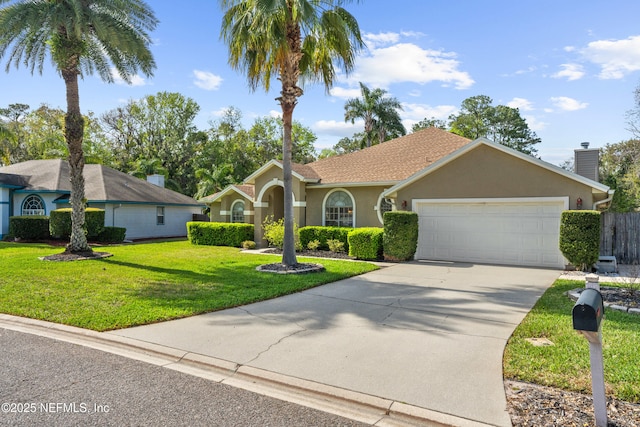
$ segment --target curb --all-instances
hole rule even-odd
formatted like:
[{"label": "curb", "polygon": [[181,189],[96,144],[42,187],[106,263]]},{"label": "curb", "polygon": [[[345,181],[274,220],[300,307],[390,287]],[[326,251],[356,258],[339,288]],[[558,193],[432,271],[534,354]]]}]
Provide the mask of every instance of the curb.
[{"label": "curb", "polygon": [[189,352],[151,343],[61,324],[9,315],[0,314],[0,328],[31,334],[87,347],[185,373],[238,388],[330,413],[374,426],[386,427],[419,426],[448,427],[485,427],[490,425],[479,422],[387,399],[285,375],[221,359]]}]

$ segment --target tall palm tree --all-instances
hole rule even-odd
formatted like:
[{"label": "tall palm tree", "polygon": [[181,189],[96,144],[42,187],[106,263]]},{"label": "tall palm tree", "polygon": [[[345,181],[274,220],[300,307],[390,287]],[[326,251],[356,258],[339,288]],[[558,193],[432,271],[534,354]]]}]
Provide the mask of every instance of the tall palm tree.
[{"label": "tall palm tree", "polygon": [[252,90],[262,85],[268,92],[272,76],[276,75],[281,82],[281,91],[278,99],[282,110],[283,132],[284,225],[285,231],[282,264],[286,266],[294,266],[298,263],[295,256],[291,158],[292,154],[292,117],[294,109],[303,91],[298,85],[300,81],[322,81],[328,91],[336,76],[334,61],[338,62],[341,70],[348,73],[353,69],[356,53],[364,46],[357,21],[342,6],[351,0],[219,0],[224,11],[221,33],[222,38],[228,44],[230,55],[229,62],[232,67],[245,72]]},{"label": "tall palm tree", "polygon": [[371,147],[377,139],[377,143],[381,143],[387,140],[387,137],[395,137],[406,135],[406,130],[402,122],[398,111],[404,110],[397,98],[387,96],[387,91],[379,88],[371,90],[364,84],[360,81],[361,94],[361,98],[350,98],[345,104],[345,121],[350,121],[354,123],[356,119],[364,119],[364,146]]},{"label": "tall palm tree", "polygon": [[114,79],[112,68],[127,82],[140,70],[149,77],[156,65],[149,48],[150,40],[147,32],[153,30],[158,22],[149,6],[141,0],[0,0],[0,4],[11,3],[0,10],[0,59],[8,52],[7,72],[13,62],[17,69],[20,63],[42,74],[45,58],[49,52],[52,62],[65,82],[67,109],[65,119],[65,138],[69,152],[72,216],[72,233],[67,252],[90,252],[83,229],[85,207],[84,180],[83,176],[84,160],[82,144],[85,123],[80,111],[78,77],[97,72],[103,80],[112,83]]}]

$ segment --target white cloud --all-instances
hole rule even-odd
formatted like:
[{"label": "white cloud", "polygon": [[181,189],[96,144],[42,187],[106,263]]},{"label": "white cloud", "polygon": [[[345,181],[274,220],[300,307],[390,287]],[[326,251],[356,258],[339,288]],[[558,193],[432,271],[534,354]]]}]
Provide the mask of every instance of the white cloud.
[{"label": "white cloud", "polygon": [[548,123],[538,120],[536,117],[528,115],[523,115],[522,117],[526,120],[527,124],[532,131],[537,132],[545,129],[548,125]]},{"label": "white cloud", "polygon": [[561,70],[550,77],[557,78],[567,78],[568,81],[578,80],[584,77],[585,73],[581,64],[561,64]]},{"label": "white cloud", "polygon": [[277,110],[270,110],[269,112],[269,116],[273,118],[282,118],[282,112]]},{"label": "white cloud", "polygon": [[218,90],[223,80],[220,76],[219,76],[207,71],[193,70],[193,76],[195,77],[194,84],[198,87],[205,90]]},{"label": "white cloud", "polygon": [[364,56],[359,59],[358,64],[348,81],[355,86],[359,81],[364,82],[371,86],[385,88],[394,83],[411,82],[421,84],[426,84],[432,82],[442,82],[446,85],[452,85],[459,89],[467,89],[473,85],[474,81],[468,73],[460,70],[460,63],[456,58],[456,53],[424,49],[412,43],[398,43],[391,46],[380,48],[373,48]]},{"label": "white cloud", "polygon": [[632,36],[628,38],[620,40],[603,40],[591,42],[581,52],[588,60],[600,66],[601,70],[599,77],[602,79],[620,79],[632,72],[640,70],[640,36]]},{"label": "white cloud", "polygon": [[129,83],[124,80],[119,73],[115,67],[111,67],[111,74],[113,78],[115,83],[121,85],[142,86],[146,85],[145,79],[140,76],[136,74],[130,78],[131,82]]},{"label": "white cloud", "polygon": [[515,97],[505,105],[509,106],[508,107],[520,109],[518,110],[522,111],[529,111],[533,110],[533,104],[529,100],[522,98]]},{"label": "white cloud", "polygon": [[400,38],[400,34],[391,32],[381,33],[376,34],[370,33],[366,33],[363,35],[363,39],[370,49],[376,47],[374,46],[391,44],[399,42]]},{"label": "white cloud", "polygon": [[589,104],[585,102],[581,102],[569,97],[564,97],[552,97],[551,101],[555,106],[561,110],[566,111],[574,111],[586,108]]},{"label": "white cloud", "polygon": [[330,95],[335,97],[347,99],[361,97],[361,90],[356,88],[350,89],[339,87],[334,87],[330,89]]},{"label": "white cloud", "polygon": [[362,121],[357,121],[353,124],[349,122],[341,122],[333,120],[320,120],[312,125],[312,129],[314,132],[339,137],[351,137],[355,133],[363,129],[364,125]]},{"label": "white cloud", "polygon": [[445,120],[452,114],[453,114],[457,111],[457,107],[451,105],[431,106],[424,104],[402,103],[403,110],[401,113],[402,119],[419,121],[426,118],[429,119],[433,118]]}]

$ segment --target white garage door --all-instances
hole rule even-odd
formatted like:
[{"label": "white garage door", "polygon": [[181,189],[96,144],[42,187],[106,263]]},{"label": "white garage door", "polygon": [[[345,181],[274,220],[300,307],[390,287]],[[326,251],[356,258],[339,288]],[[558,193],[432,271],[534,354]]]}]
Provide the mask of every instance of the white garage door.
[{"label": "white garage door", "polygon": [[558,247],[561,212],[566,209],[568,198],[526,198],[524,199],[488,199],[420,200],[414,201],[414,210],[419,214],[419,235],[416,259],[424,259],[561,268],[566,264]]}]

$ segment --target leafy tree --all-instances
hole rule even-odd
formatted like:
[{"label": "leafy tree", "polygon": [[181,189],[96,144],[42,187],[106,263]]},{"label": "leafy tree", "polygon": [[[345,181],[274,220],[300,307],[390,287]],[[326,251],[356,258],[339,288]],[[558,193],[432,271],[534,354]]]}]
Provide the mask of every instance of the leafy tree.
[{"label": "leafy tree", "polygon": [[160,92],[154,95],[148,95],[139,100],[129,101],[127,105],[107,112],[102,115],[101,120],[107,134],[111,141],[118,160],[117,169],[128,172],[135,171],[141,162],[152,163],[159,160],[159,165],[166,173],[166,183],[168,187],[185,194],[194,194],[196,190],[195,168],[193,159],[200,149],[202,135],[198,135],[194,121],[200,109],[199,105],[193,100],[178,93]]},{"label": "leafy tree", "polygon": [[349,99],[345,104],[345,121],[350,121],[354,123],[356,119],[364,119],[364,138],[362,142],[362,146],[369,147],[377,143],[381,143],[393,138],[407,134],[398,111],[402,111],[402,107],[397,98],[387,96],[387,91],[379,88],[371,90],[360,81],[361,97]]},{"label": "leafy tree", "polygon": [[[84,160],[82,145],[84,130],[84,119],[80,111],[78,76],[85,76],[97,72],[103,80],[112,83],[114,79],[110,63],[125,81],[130,81],[131,77],[140,70],[149,76],[156,65],[149,49],[150,40],[147,32],[155,28],[157,21],[151,9],[141,0],[78,0],[34,1],[20,0],[0,9],[0,59],[8,52],[7,71],[12,63],[17,67],[22,63],[33,72],[36,68],[42,74],[46,53],[49,52],[53,63],[63,79],[66,87],[67,109],[65,119],[65,138],[69,153],[70,177],[72,188],[70,200],[72,208],[72,232],[67,252],[86,252],[90,251],[83,228],[85,207],[84,182],[83,174]],[[1,4],[11,0],[0,0]]]},{"label": "leafy tree", "polygon": [[362,147],[362,142],[365,138],[364,133],[355,133],[351,138],[347,137],[341,138],[332,148],[334,152],[338,155],[346,154],[360,150]]},{"label": "leafy tree", "polygon": [[[13,140],[8,144],[3,144],[3,161],[7,164],[31,160],[44,159],[67,158],[68,154],[67,145],[65,141],[65,112],[58,108],[54,108],[42,103],[37,109],[26,112],[29,107],[23,104],[11,104],[8,109],[1,109],[0,113],[12,119],[7,126],[13,130]],[[87,163],[110,163],[112,155],[110,149],[107,144],[99,124],[91,112],[83,118],[85,122],[83,140],[83,151]]]},{"label": "leafy tree", "polygon": [[429,119],[425,118],[420,121],[412,126],[412,132],[417,132],[417,131],[431,127],[435,127],[443,130],[447,130],[447,124],[445,120],[439,119],[433,117]]},{"label": "leafy tree", "polygon": [[493,141],[530,155],[536,155],[537,149],[533,146],[541,142],[535,133],[529,129],[525,119],[521,117],[518,109],[502,105],[493,106],[491,97],[481,95],[464,99],[460,113],[449,117],[449,125],[452,132],[471,139],[485,137]]},{"label": "leafy tree", "polygon": [[[273,117],[264,117],[262,118],[257,118],[248,132],[251,139],[255,144],[256,154],[259,160],[260,166],[272,159],[277,159],[282,160],[282,136],[283,124],[281,119]],[[292,161],[298,163],[308,163],[315,160],[315,152],[314,143],[317,138],[313,132],[296,121],[293,121],[292,130]]]},{"label": "leafy tree", "polygon": [[293,112],[303,91],[298,85],[299,80],[322,81],[327,89],[331,87],[336,76],[334,61],[338,62],[344,72],[349,72],[353,67],[357,50],[364,45],[356,19],[341,6],[349,0],[219,0],[224,11],[221,34],[229,49],[229,62],[231,66],[246,73],[250,86],[254,91],[259,85],[269,91],[272,75],[277,75],[281,83],[279,102],[282,110],[283,132],[284,229],[285,233],[282,263],[287,266],[294,266],[297,262],[295,253],[292,178],[292,140]]},{"label": "leafy tree", "polygon": [[0,162],[5,165],[15,163],[17,158],[21,157],[23,145],[21,142],[22,130],[22,123],[26,114],[30,108],[29,105],[16,103],[17,104],[11,104],[6,108],[0,108]]},{"label": "leafy tree", "polygon": [[610,187],[616,190],[612,202],[611,210],[618,212],[628,212],[640,209],[640,139],[632,139],[614,144],[608,144],[604,147],[600,149],[600,169],[599,173],[601,181]]}]

